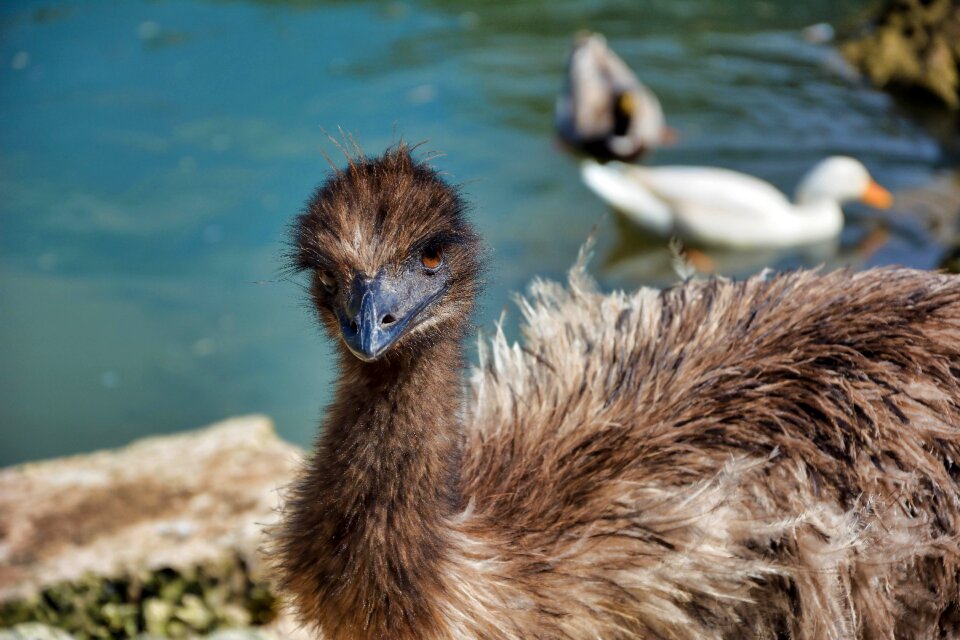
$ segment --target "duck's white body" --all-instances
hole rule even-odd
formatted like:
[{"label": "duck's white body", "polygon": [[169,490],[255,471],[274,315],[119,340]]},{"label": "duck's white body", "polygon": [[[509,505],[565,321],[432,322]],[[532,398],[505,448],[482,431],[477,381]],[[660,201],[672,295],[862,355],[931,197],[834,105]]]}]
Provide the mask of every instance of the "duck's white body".
[{"label": "duck's white body", "polygon": [[675,234],[686,240],[698,243],[738,248],[779,247],[818,243],[836,237],[842,229],[844,217],[839,202],[855,197],[863,197],[870,188],[879,189],[859,162],[850,158],[834,157],[823,161],[808,174],[797,190],[797,202],[793,203],[769,183],[748,175],[720,168],[688,166],[643,167],[614,162],[602,165],[594,161],[585,161],[582,166],[583,181],[599,196],[639,225],[661,235]]}]

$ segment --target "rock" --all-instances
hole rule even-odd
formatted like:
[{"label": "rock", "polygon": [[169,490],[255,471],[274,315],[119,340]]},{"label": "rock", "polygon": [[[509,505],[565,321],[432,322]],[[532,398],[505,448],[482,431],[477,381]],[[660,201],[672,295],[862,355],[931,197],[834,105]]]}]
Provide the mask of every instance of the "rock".
[{"label": "rock", "polygon": [[216,619],[214,613],[209,610],[199,596],[192,594],[186,594],[181,600],[181,605],[174,610],[174,615],[181,621],[187,624],[190,629],[206,631],[212,627]]},{"label": "rock", "polygon": [[47,625],[36,623],[21,624],[9,629],[0,629],[0,640],[73,640],[73,636],[66,632]]},{"label": "rock", "polygon": [[229,420],[195,432],[145,439],[122,449],[28,464],[0,470],[0,615],[0,627],[11,627],[0,640],[13,640],[41,628],[19,623],[40,621],[67,630],[78,638],[151,636],[188,637],[241,624],[264,625],[263,633],[283,633],[286,638],[293,625],[280,615],[280,606],[269,588],[265,563],[259,550],[265,542],[264,529],[276,520],[280,489],[288,483],[303,452],[278,438],[269,419],[257,415]]},{"label": "rock", "polygon": [[851,63],[858,68],[878,87],[894,90],[920,90],[934,96],[951,109],[960,109],[960,0],[883,0],[867,34],[849,39],[842,47],[842,52]]},{"label": "rock", "polygon": [[[28,623],[15,626],[10,629],[0,629],[0,640],[74,640],[74,636],[62,630],[47,625],[36,623]],[[242,628],[240,629],[228,629],[215,632],[207,636],[202,636],[208,640],[281,640],[289,636],[279,635],[274,631],[252,628]],[[135,636],[135,640],[161,640],[162,636],[142,634]]]},{"label": "rock", "polygon": [[147,632],[157,635],[162,634],[173,615],[174,608],[173,601],[161,598],[149,598],[144,601],[143,608],[144,619]]},{"label": "rock", "polygon": [[835,32],[833,26],[827,23],[816,23],[807,27],[802,30],[801,34],[804,40],[813,44],[825,44],[834,40]]},{"label": "rock", "polygon": [[208,640],[275,640],[275,636],[262,631],[251,629],[230,629],[216,632],[208,636]]}]

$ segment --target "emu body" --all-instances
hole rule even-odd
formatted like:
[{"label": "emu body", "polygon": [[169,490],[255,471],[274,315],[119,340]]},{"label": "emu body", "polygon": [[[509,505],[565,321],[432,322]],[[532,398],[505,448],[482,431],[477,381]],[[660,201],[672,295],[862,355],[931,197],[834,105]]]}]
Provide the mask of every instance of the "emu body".
[{"label": "emu body", "polygon": [[[303,619],[331,639],[550,638],[951,638],[960,633],[960,484],[960,280],[943,275],[899,269],[758,276],[745,281],[688,282],[667,290],[601,295],[578,264],[567,286],[537,280],[522,303],[524,346],[511,345],[499,334],[480,347],[481,363],[464,382],[462,346],[478,276],[479,248],[456,192],[400,147],[375,160],[357,159],[320,189],[295,227],[295,261],[313,275],[313,299],[323,323],[338,341],[351,294],[345,284],[382,272],[398,279],[442,276],[446,292],[422,309],[380,358],[362,362],[345,344],[339,350],[340,380],[315,450],[290,492],[275,550],[283,587]],[[442,251],[444,272],[415,273],[425,243]]]}]

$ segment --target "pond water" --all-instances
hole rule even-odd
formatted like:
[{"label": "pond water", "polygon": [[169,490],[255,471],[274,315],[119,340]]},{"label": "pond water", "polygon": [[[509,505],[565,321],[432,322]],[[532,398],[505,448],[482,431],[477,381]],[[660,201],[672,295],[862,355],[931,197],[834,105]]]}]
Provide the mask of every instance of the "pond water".
[{"label": "pond water", "polygon": [[[805,43],[799,30],[813,22],[854,23],[864,3],[847,0],[796,2],[708,0],[487,2],[449,0],[433,2],[4,2],[0,11],[0,464],[120,445],[141,436],[195,427],[231,415],[257,411],[273,416],[283,437],[309,444],[332,385],[331,353],[312,321],[297,283],[279,278],[286,226],[328,168],[320,150],[337,153],[323,132],[352,131],[369,152],[378,152],[400,136],[446,154],[434,162],[466,189],[477,225],[492,247],[492,269],[476,323],[487,330],[505,308],[516,318],[511,299],[535,274],[560,279],[593,229],[598,240],[593,269],[604,289],[674,281],[664,242],[640,236],[581,184],[576,161],[559,151],[552,133],[552,108],[572,34],[581,27],[605,32],[611,44],[659,96],[681,142],[651,158],[652,162],[720,165],[753,173],[787,190],[817,159],[836,152],[857,156],[891,191],[921,193],[953,163],[923,121],[908,118],[888,97],[852,81],[831,48]],[[840,250],[718,257],[721,270],[740,277],[765,266],[786,267],[818,263],[937,265],[946,246],[922,215],[882,214],[851,206]]]}]

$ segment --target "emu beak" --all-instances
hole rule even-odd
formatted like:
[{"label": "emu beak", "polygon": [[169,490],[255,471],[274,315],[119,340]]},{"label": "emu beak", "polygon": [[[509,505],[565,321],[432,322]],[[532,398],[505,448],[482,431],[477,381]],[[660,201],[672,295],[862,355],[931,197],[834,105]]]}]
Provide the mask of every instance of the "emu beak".
[{"label": "emu beak", "polygon": [[876,208],[885,209],[889,208],[893,202],[893,198],[890,192],[871,179],[861,197],[862,201],[867,204]]},{"label": "emu beak", "polygon": [[351,291],[351,301],[341,322],[342,337],[346,345],[357,358],[367,362],[375,360],[390,346],[396,341],[404,323],[398,322],[393,312],[398,302],[396,289],[381,274],[373,279],[357,278]]},{"label": "emu beak", "polygon": [[422,290],[415,281],[403,275],[392,277],[381,271],[375,278],[358,276],[352,286],[349,303],[340,318],[342,340],[355,357],[365,362],[375,361],[401,338],[414,320],[442,291],[432,292]]}]

